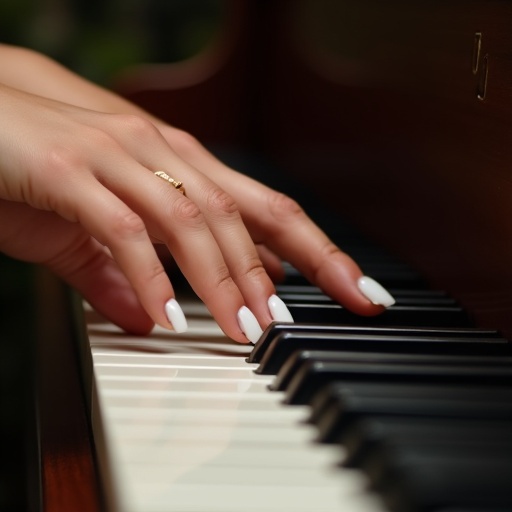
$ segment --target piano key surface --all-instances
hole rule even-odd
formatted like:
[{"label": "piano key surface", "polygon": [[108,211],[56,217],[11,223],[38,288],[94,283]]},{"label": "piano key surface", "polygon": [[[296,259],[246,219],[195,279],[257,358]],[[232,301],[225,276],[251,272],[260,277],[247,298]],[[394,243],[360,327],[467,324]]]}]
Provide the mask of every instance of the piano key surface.
[{"label": "piano key surface", "polygon": [[255,365],[245,361],[253,347],[235,344],[226,338],[201,305],[192,302],[182,304],[191,324],[187,335],[175,335],[158,329],[148,338],[126,337],[108,323],[90,322],[88,338],[94,367],[93,426],[101,469],[105,482],[110,482],[106,492],[111,510],[133,512],[170,511],[223,511],[339,511],[342,506],[357,512],[376,512],[385,510],[377,496],[367,491],[366,478],[360,471],[338,468],[343,456],[343,447],[332,448],[314,443],[315,429],[306,423],[310,408],[288,408],[282,405],[283,394],[269,392],[267,388],[273,377],[254,374]]}]

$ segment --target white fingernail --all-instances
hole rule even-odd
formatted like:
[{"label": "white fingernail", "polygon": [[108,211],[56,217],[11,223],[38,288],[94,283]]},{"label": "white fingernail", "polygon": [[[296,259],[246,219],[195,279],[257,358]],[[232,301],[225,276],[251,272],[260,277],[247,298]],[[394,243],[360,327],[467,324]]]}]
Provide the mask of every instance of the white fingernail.
[{"label": "white fingernail", "polygon": [[238,321],[240,328],[243,332],[249,341],[253,343],[257,342],[263,331],[262,330],[255,316],[246,306],[242,306],[239,310],[237,315]]},{"label": "white fingernail", "polygon": [[172,297],[165,305],[165,312],[167,317],[169,321],[172,325],[175,332],[182,333],[186,331],[188,327],[187,321],[183,312],[177,301]]},{"label": "white fingernail", "polygon": [[387,307],[391,306],[395,304],[395,300],[391,294],[381,285],[373,279],[367,276],[364,276],[358,279],[358,287],[362,294],[375,305],[381,305]]},{"label": "white fingernail", "polygon": [[268,306],[272,317],[274,321],[285,322],[294,322],[293,318],[290,312],[284,302],[276,295],[272,295],[268,300]]}]

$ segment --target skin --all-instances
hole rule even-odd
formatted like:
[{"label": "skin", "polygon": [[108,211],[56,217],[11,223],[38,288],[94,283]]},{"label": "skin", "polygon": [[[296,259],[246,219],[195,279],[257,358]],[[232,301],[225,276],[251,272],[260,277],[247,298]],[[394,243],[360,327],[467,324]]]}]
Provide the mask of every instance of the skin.
[{"label": "skin", "polygon": [[[197,294],[205,303],[225,333],[238,342],[247,343],[235,317],[240,307],[246,305],[256,316],[263,329],[272,321],[266,301],[275,291],[272,278],[282,277],[280,259],[291,262],[312,282],[349,309],[361,315],[379,314],[384,308],[372,304],[357,290],[356,281],[363,274],[356,263],[326,237],[294,200],[223,165],[192,136],[158,120],[122,98],[83,79],[45,57],[29,50],[0,45],[0,247],[4,253],[22,260],[44,264],[77,289],[100,312],[126,331],[141,334],[149,332],[155,323],[171,329],[163,305],[175,295],[153,243],[165,244]],[[186,197],[152,173],[163,169],[185,185]]]}]

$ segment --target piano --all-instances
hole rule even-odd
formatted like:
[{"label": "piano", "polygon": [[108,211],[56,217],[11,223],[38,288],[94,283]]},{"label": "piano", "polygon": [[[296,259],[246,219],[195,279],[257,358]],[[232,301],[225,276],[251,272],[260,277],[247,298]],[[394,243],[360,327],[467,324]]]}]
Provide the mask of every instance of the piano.
[{"label": "piano", "polygon": [[509,117],[512,104],[512,4],[508,1],[404,0],[236,1],[226,2],[224,29],[208,53],[185,65],[146,65],[121,75],[114,83],[118,91],[165,119],[193,133],[229,163],[299,198],[314,218],[372,275],[396,291],[397,305],[377,319],[361,319],[349,315],[290,269],[278,291],[296,316],[297,326],[273,325],[253,348],[238,346],[223,337],[200,304],[187,301],[192,329],[185,337],[156,331],[146,339],[123,336],[50,276],[40,273],[38,416],[40,468],[34,508],[51,511],[74,510],[201,512],[219,511],[330,510],[410,512],[442,511],[493,512],[512,510],[511,358],[508,340],[512,332],[512,243],[510,215],[512,145]]}]

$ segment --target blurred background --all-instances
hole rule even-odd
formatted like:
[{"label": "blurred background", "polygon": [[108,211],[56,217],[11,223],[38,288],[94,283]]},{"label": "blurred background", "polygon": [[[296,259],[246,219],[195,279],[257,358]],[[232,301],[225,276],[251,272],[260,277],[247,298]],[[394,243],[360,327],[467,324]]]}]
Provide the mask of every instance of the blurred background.
[{"label": "blurred background", "polygon": [[[223,0],[0,0],[0,42],[33,48],[52,57],[93,81],[105,85],[121,70],[139,62],[178,62],[197,54],[215,37],[224,8]],[[36,462],[34,455],[35,447],[30,444],[35,428],[32,408],[35,379],[35,338],[34,269],[29,265],[11,260],[0,253],[0,448],[0,510],[12,512],[27,510],[32,507],[28,495],[28,483]]]},{"label": "blurred background", "polygon": [[0,4],[0,41],[34,48],[52,57],[81,74],[99,83],[105,83],[120,70],[138,62],[175,62],[189,58],[204,48],[215,35],[225,7],[222,0],[3,0]]}]

